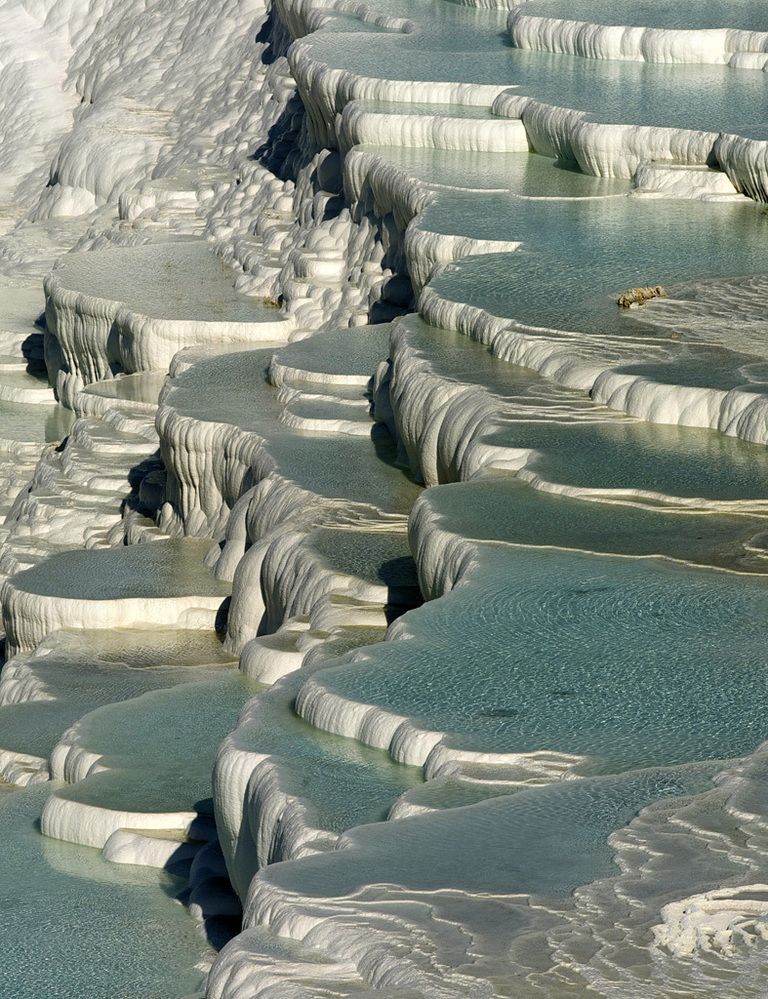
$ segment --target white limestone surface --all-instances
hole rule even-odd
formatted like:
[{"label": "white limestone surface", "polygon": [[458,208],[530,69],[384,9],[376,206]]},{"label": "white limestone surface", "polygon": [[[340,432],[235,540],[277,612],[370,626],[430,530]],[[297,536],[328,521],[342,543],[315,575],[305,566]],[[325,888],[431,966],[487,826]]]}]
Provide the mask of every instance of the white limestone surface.
[{"label": "white limestone surface", "polygon": [[[651,122],[638,126],[569,109],[569,88],[549,103],[531,100],[503,75],[492,84],[459,79],[453,63],[484,70],[503,20],[489,11],[401,4],[280,1],[269,15],[257,1],[162,4],[28,0],[24,48],[56,57],[26,77],[66,90],[30,159],[23,204],[35,204],[28,228],[0,246],[0,264],[31,269],[81,240],[48,279],[48,364],[59,396],[81,416],[63,450],[46,454],[2,535],[2,568],[38,567],[3,584],[8,650],[31,649],[61,624],[112,629],[129,625],[211,627],[234,582],[227,631],[244,673],[275,688],[249,704],[218,754],[213,791],[228,871],[247,907],[246,932],[223,955],[208,984],[211,997],[363,991],[465,996],[507,989],[602,988],[603,968],[615,994],[637,995],[653,975],[632,976],[602,922],[619,925],[600,890],[565,899],[614,873],[606,838],[654,797],[697,789],[680,773],[628,778],[646,790],[559,780],[581,758],[574,754],[476,753],[449,746],[448,729],[412,724],[408,713],[338,696],[315,674],[325,656],[346,655],[361,666],[392,615],[412,597],[403,581],[369,571],[402,556],[380,539],[401,533],[419,489],[395,468],[399,461],[428,485],[514,471],[570,497],[593,488],[589,475],[574,484],[538,468],[535,447],[504,445],[511,418],[580,420],[603,403],[648,420],[692,425],[766,442],[765,397],[756,368],[742,385],[689,384],[672,348],[644,358],[670,361],[668,374],[621,370],[622,346],[559,330],[521,328],[484,303],[454,300],[429,285],[446,266],[464,257],[534,251],[536,240],[557,239],[556,221],[522,245],[515,228],[480,231],[448,208],[433,225],[444,191],[387,161],[386,146],[513,158],[531,149],[601,177],[633,178],[664,213],[666,198],[766,197],[763,139]],[[759,934],[760,887],[717,898],[693,873],[671,899],[654,888],[641,922],[658,930],[658,947],[631,926],[626,944],[664,966],[663,952],[724,954]],[[415,290],[422,318],[490,348],[498,365],[526,366],[572,390],[527,408],[485,364],[447,371],[410,345],[405,325],[395,324],[369,351],[354,343],[354,330],[412,307]],[[43,826],[51,834],[102,845],[114,860],[169,863],[178,847],[146,832],[145,810],[95,805],[72,794],[52,797]],[[465,786],[506,765],[509,791],[529,782],[519,799],[522,825],[511,802],[407,819],[409,801],[395,806],[403,760],[433,777]],[[477,577],[476,522],[462,536],[444,537],[417,507],[412,535],[423,591],[436,602]],[[758,41],[683,33],[661,39],[651,32],[623,34],[618,47],[626,56],[715,62],[733,44],[733,75],[765,62]],[[421,41],[433,79],[391,80],[381,68],[344,67],[344,52]],[[57,776],[95,780],[104,753],[71,737],[54,753]],[[150,423],[161,373],[174,375],[157,415],[161,457],[139,474],[107,459],[156,447]],[[586,54],[613,55],[616,32],[562,30]],[[24,122],[11,107],[15,82],[0,108],[15,115],[2,163],[24,150]],[[238,918],[210,885],[191,901],[202,922],[207,908]],[[162,541],[123,546],[165,533],[213,536],[222,546]],[[632,482],[622,499],[664,504],[667,493]],[[250,348],[250,362],[211,363],[225,344]],[[188,812],[157,807],[157,823],[176,835]],[[535,969],[510,941],[536,932]],[[556,928],[571,903],[581,921],[571,941]],[[687,974],[678,964],[649,989],[654,998]],[[10,370],[0,362],[0,398],[20,398]],[[437,57],[427,36],[438,15],[457,28],[442,32]],[[389,626],[389,646],[413,641],[407,620]],[[117,548],[47,558],[57,544]],[[169,566],[159,555],[178,543],[197,555]],[[559,821],[566,830],[548,857],[536,851]],[[577,822],[608,812],[616,819],[582,831],[573,844]],[[736,515],[756,518],[760,498],[749,495]],[[674,308],[656,313],[656,332],[676,322]],[[208,359],[176,354],[190,344],[211,349]],[[732,293],[713,307],[741,318]],[[698,915],[717,906],[713,937]],[[638,897],[652,878],[651,863],[638,873]],[[557,881],[556,901],[529,904]],[[26,761],[2,757],[20,782]],[[730,859],[744,849],[736,831],[726,847]],[[492,202],[478,197],[476,215],[486,222]],[[203,232],[211,248],[177,238]],[[717,877],[746,881],[724,864]],[[321,57],[335,46],[340,58],[333,67]],[[33,689],[19,673],[18,697]],[[271,346],[311,334],[283,351]],[[381,427],[367,423],[370,401]]]},{"label": "white limestone surface", "polygon": [[229,586],[213,579],[203,565],[202,560],[209,546],[204,542],[178,541],[157,543],[93,552],[72,552],[55,556],[39,568],[30,569],[5,581],[2,587],[3,618],[9,654],[33,649],[50,633],[63,627],[114,628],[129,626],[158,627],[171,623],[190,628],[211,628],[221,605],[229,593]]},{"label": "white limestone surface", "polygon": [[86,385],[106,379],[115,372],[166,371],[174,355],[181,348],[200,344],[269,341],[287,336],[290,325],[276,312],[233,291],[234,278],[203,242],[182,242],[103,251],[93,256],[80,254],[64,257],[46,281],[46,358],[50,376],[62,401],[71,405],[76,393]]},{"label": "white limestone surface", "polygon": [[744,53],[751,57],[750,68],[764,69],[768,58],[768,33],[726,28],[696,28],[686,29],[605,24],[528,14],[523,3],[509,12],[508,29],[513,44],[522,49],[562,53],[589,58],[677,64],[694,63],[744,66],[738,57]]}]

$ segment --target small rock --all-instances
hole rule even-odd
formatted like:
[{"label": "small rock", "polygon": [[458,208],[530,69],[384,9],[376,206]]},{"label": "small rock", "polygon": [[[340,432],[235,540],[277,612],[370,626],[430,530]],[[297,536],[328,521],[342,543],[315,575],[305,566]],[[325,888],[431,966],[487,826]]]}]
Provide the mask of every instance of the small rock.
[{"label": "small rock", "polygon": [[620,295],[617,300],[617,304],[622,308],[629,308],[634,305],[642,304],[647,301],[654,298],[666,298],[667,294],[663,287],[659,286],[652,287],[651,286],[633,288]]}]

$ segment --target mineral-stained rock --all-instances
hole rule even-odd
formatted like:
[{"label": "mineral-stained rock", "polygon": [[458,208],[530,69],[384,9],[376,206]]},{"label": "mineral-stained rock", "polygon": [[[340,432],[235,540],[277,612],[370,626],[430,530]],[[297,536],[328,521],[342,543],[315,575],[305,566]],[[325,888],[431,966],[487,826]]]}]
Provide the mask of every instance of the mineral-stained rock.
[{"label": "mineral-stained rock", "polygon": [[622,308],[629,308],[634,305],[640,305],[654,298],[664,298],[668,297],[664,288],[660,286],[646,286],[633,288],[620,295],[617,300],[617,304]]}]

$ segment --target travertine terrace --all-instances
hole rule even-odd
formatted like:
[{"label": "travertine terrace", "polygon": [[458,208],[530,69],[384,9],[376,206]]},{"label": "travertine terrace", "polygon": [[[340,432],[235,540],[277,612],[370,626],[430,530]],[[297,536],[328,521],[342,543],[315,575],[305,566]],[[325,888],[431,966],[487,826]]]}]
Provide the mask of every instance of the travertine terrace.
[{"label": "travertine terrace", "polygon": [[372,993],[386,999],[757,998],[768,991],[768,643],[768,214],[768,12],[743,0],[666,7],[655,0],[487,2],[431,0],[0,0],[0,600],[4,639],[0,699],[0,897],[6,941],[0,996],[73,999],[318,999]]}]

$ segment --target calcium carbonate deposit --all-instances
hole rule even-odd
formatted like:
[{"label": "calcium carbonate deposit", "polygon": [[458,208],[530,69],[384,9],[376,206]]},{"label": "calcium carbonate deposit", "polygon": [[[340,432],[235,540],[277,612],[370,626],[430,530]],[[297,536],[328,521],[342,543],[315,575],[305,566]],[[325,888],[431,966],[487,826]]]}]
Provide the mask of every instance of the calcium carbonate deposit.
[{"label": "calcium carbonate deposit", "polygon": [[370,992],[387,999],[756,999],[768,994],[768,94],[768,10],[756,0],[707,0],[697,5],[627,0],[0,0],[0,596],[4,663],[0,677],[0,892],[3,999],[340,999]]}]

